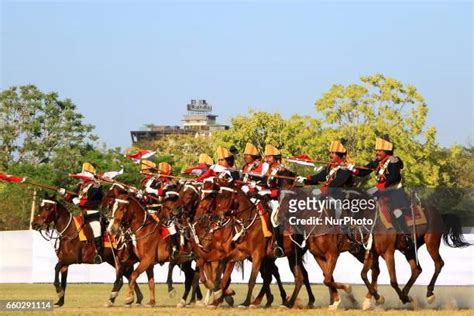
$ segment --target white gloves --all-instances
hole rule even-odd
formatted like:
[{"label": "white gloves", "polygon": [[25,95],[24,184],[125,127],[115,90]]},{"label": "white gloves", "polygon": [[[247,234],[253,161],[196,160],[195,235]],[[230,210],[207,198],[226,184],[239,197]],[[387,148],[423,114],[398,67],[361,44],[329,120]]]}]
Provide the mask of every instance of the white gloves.
[{"label": "white gloves", "polygon": [[348,170],[352,172],[355,172],[356,170],[355,166],[352,164],[348,164],[347,167]]},{"label": "white gloves", "polygon": [[316,166],[315,168],[314,166],[314,170],[317,174],[318,173],[325,167],[323,166]]},{"label": "white gloves", "polygon": [[306,178],[306,177],[301,176],[297,176],[296,178],[296,182],[304,184],[303,183],[305,182]]},{"label": "white gloves", "polygon": [[57,191],[58,193],[64,196],[66,193],[66,192],[65,188],[59,188]]}]

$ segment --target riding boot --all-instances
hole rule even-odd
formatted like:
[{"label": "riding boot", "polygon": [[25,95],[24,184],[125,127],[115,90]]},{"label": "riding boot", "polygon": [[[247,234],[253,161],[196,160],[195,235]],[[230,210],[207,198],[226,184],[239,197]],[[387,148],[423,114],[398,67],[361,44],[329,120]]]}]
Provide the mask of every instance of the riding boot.
[{"label": "riding boot", "polygon": [[273,250],[277,258],[284,257],[285,255],[284,251],[281,245],[283,245],[283,236],[281,233],[279,228],[277,227],[273,227],[273,233],[275,237],[274,241]]},{"label": "riding boot", "polygon": [[397,232],[403,234],[404,242],[405,240],[406,251],[408,251],[412,250],[414,246],[413,241],[411,237],[411,233],[407,225],[403,216],[399,216],[399,217],[394,216],[396,228],[397,228]]},{"label": "riding boot", "polygon": [[176,233],[172,235],[171,234],[170,239],[172,247],[171,258],[172,260],[176,259],[179,253],[180,246],[179,239],[179,235],[180,234]]},{"label": "riding boot", "polygon": [[361,247],[360,246],[355,239],[355,238],[349,226],[345,225],[341,225],[341,233],[346,235],[348,238],[350,243],[350,247],[349,252],[353,254],[356,254],[360,252],[361,251]]},{"label": "riding boot", "polygon": [[94,241],[96,249],[96,253],[94,261],[95,263],[99,264],[103,262],[101,256],[103,252],[103,244],[102,237],[99,236],[94,238]]}]

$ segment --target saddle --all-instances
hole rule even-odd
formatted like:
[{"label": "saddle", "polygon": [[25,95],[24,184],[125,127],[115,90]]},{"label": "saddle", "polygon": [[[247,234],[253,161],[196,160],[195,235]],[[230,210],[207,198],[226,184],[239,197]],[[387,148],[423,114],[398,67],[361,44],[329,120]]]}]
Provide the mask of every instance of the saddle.
[{"label": "saddle", "polygon": [[[83,215],[77,215],[72,217],[73,219],[76,230],[78,233],[79,240],[82,242],[92,242],[94,239],[93,235],[92,230],[88,224],[84,219]],[[113,235],[109,240],[108,234],[102,234],[104,246],[104,248],[110,248],[112,244],[115,249],[117,247],[117,243]],[[101,221],[101,226],[105,225]],[[104,229],[102,226],[102,232]]]},{"label": "saddle", "polygon": [[[427,224],[427,220],[426,218],[425,211],[420,203],[413,205],[411,210],[405,211],[403,215],[406,223],[408,227],[414,226]],[[383,198],[379,199],[378,208],[381,221],[386,229],[394,228],[392,221],[391,211],[388,205],[388,200]],[[413,219],[412,212],[414,216]]]}]

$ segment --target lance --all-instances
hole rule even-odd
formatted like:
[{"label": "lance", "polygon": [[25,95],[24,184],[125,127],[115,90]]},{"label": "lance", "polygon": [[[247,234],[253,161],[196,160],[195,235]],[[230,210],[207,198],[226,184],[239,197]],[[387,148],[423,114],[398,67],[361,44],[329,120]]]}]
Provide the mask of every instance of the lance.
[{"label": "lance", "polygon": [[[288,157],[290,158],[286,158],[286,160],[292,163],[294,163],[306,166],[315,166],[315,164],[323,164],[327,165],[331,162],[320,160],[304,159],[304,160],[293,157]],[[377,169],[361,166],[354,166],[355,169],[370,170],[372,171]],[[348,164],[340,164],[343,166],[348,166]]]},{"label": "lance", "polygon": [[[3,180],[9,182],[18,183],[22,183],[41,188],[49,190],[55,191],[57,192],[60,188],[56,186],[39,183],[28,179],[25,177],[20,177],[3,173],[0,173],[0,180]],[[70,191],[65,191],[68,193],[72,195],[76,195],[78,194]]]},{"label": "lance", "polygon": [[180,179],[188,180],[192,180],[193,178],[178,176],[167,175],[154,173],[142,172],[143,175],[155,176],[169,178],[173,179],[177,179],[182,180]]},{"label": "lance", "polygon": [[117,181],[113,179],[108,178],[99,176],[97,176],[98,180],[101,182],[108,184],[116,184],[124,187],[128,189],[133,192],[138,192],[138,189],[133,186],[126,184],[122,182]]}]

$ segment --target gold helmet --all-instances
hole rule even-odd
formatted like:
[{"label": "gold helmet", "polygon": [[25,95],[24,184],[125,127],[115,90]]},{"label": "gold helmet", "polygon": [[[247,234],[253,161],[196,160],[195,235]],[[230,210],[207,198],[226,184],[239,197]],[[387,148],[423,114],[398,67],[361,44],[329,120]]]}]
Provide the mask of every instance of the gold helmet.
[{"label": "gold helmet", "polygon": [[208,155],[203,153],[204,154],[200,154],[198,163],[200,164],[204,163],[208,165],[212,165],[214,163],[212,158]]},{"label": "gold helmet", "polygon": [[329,148],[329,152],[332,152],[346,154],[347,152],[347,151],[342,142],[337,140],[332,142],[331,143]]},{"label": "gold helmet", "polygon": [[264,156],[276,156],[281,155],[281,152],[274,146],[270,144],[267,144],[265,147]]},{"label": "gold helmet", "polygon": [[260,156],[259,155],[259,153],[255,145],[251,144],[252,143],[247,143],[244,151],[244,155]]},{"label": "gold helmet", "polygon": [[171,173],[171,165],[169,163],[165,162],[160,162],[158,165],[158,172],[161,174],[166,175],[170,175]]},{"label": "gold helmet", "polygon": [[155,170],[157,169],[157,165],[153,162],[149,160],[142,160],[141,163],[141,171],[148,171]]},{"label": "gold helmet", "polygon": [[375,150],[390,151],[394,150],[393,149],[393,145],[389,140],[387,136],[384,138],[377,137],[376,139]]},{"label": "gold helmet", "polygon": [[218,159],[219,160],[228,158],[232,155],[231,154],[227,148],[220,146],[219,146],[216,151]]},{"label": "gold helmet", "polygon": [[94,166],[90,163],[87,162],[83,164],[82,169],[83,174],[84,172],[88,172],[94,175],[96,175],[96,170]]}]

